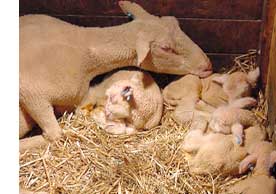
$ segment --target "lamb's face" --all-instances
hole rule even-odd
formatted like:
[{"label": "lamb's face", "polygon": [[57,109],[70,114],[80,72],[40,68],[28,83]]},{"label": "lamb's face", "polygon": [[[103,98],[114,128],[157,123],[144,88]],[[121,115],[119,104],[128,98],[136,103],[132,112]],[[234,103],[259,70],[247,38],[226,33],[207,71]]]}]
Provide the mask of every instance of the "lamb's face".
[{"label": "lamb's face", "polygon": [[132,96],[132,92],[133,92],[131,87],[122,83],[115,83],[106,91],[107,101],[105,107],[105,111],[107,118],[111,119],[112,120],[117,119],[121,119],[126,118],[130,116],[130,107],[129,100],[130,102]]},{"label": "lamb's face", "polygon": [[105,111],[107,118],[111,119],[112,120],[117,119],[121,119],[130,117],[131,112],[131,103],[134,99],[133,98],[133,93],[135,92],[139,92],[140,89],[141,91],[141,78],[137,78],[137,76],[136,76],[130,80],[121,80],[117,82],[116,82],[106,91],[107,101],[105,107]]},{"label": "lamb's face", "polygon": [[224,92],[228,95],[229,99],[230,102],[239,98],[243,97],[250,96],[252,88],[256,87],[256,83],[260,74],[259,67],[254,70],[249,72],[250,73],[239,72],[235,72],[231,74],[223,74],[220,76],[214,77],[213,80],[214,81],[218,83],[222,84]]},{"label": "lamb's face", "polygon": [[242,72],[236,72],[228,76],[228,78],[227,80],[223,85],[224,92],[225,91],[232,99],[229,100],[237,99],[243,97],[250,96],[251,90],[251,86],[247,80],[247,74]]}]

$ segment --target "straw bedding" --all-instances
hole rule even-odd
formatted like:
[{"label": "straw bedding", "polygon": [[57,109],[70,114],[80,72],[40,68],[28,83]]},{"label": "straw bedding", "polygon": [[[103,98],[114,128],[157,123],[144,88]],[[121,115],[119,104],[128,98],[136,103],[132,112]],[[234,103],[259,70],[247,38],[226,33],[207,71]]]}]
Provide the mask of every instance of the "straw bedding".
[{"label": "straw bedding", "polygon": [[[189,127],[189,122],[184,126],[179,125],[170,117],[173,107],[165,105],[164,115],[160,125],[149,131],[140,132],[137,134],[129,136],[125,135],[118,136],[108,134],[101,130],[89,116],[86,111],[74,114],[65,113],[59,120],[65,134],[64,138],[43,148],[28,151],[20,155],[20,187],[34,191],[47,191],[51,193],[152,193],[208,193],[218,193],[224,188],[246,177],[247,176],[222,178],[220,175],[196,176],[188,172],[189,167],[184,152],[180,149],[181,143]],[[256,67],[256,51],[249,51],[247,54],[237,57],[234,61],[230,72],[239,70],[247,71]],[[263,95],[259,92],[258,106],[253,110],[264,127],[266,126],[266,104]]]}]

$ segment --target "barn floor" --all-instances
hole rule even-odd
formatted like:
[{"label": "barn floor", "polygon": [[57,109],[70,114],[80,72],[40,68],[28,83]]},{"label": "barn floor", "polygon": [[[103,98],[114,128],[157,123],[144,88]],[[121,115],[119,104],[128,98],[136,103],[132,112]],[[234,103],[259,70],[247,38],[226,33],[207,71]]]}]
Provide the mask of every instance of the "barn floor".
[{"label": "barn floor", "polygon": [[[219,174],[215,175],[201,176],[190,174],[188,164],[184,153],[181,149],[181,143],[189,128],[189,123],[183,127],[179,125],[172,119],[170,115],[173,108],[165,105],[164,115],[160,126],[148,131],[129,136],[118,136],[106,134],[103,130],[96,126],[95,122],[84,112],[76,114],[69,114],[65,113],[59,120],[60,125],[64,128],[65,137],[47,147],[25,152],[24,154],[20,155],[20,187],[35,191],[49,191],[52,193],[194,193],[218,193],[226,187],[246,177],[247,176],[222,178]],[[256,51],[251,51],[247,54],[236,58],[233,63],[232,71],[240,70],[247,71],[256,66]],[[261,92],[257,92],[259,104],[253,111],[265,128],[266,125],[266,105],[265,100]]]}]

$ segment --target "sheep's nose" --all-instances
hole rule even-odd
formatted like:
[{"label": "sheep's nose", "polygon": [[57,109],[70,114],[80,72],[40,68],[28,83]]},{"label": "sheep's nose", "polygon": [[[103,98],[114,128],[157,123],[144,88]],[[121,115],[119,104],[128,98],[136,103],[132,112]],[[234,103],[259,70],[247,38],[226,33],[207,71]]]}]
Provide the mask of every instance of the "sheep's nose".
[{"label": "sheep's nose", "polygon": [[207,67],[205,71],[212,71],[212,63],[209,61],[207,65]]}]

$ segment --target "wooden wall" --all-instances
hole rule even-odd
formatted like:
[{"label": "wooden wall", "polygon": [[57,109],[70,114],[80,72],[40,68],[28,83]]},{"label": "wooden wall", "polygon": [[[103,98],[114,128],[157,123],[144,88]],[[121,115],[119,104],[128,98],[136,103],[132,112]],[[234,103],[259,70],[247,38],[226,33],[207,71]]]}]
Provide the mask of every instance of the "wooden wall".
[{"label": "wooden wall", "polygon": [[275,13],[274,20],[274,28],[272,36],[270,50],[270,55],[268,56],[269,62],[268,76],[267,91],[266,89],[267,94],[266,95],[268,99],[268,110],[269,130],[269,135],[274,137],[273,138],[274,143],[276,143],[276,15]]},{"label": "wooden wall", "polygon": [[[171,15],[175,16],[179,19],[182,29],[210,56],[215,68],[231,64],[233,57],[245,53],[249,49],[259,49],[259,46],[263,14],[264,0],[251,0],[247,1],[235,0],[135,0],[138,3],[151,13],[157,15]],[[83,26],[107,26],[121,24],[127,22],[128,18],[124,16],[117,4],[118,0],[19,0],[20,6],[20,15],[33,13],[46,14],[54,16],[75,24]]]}]

